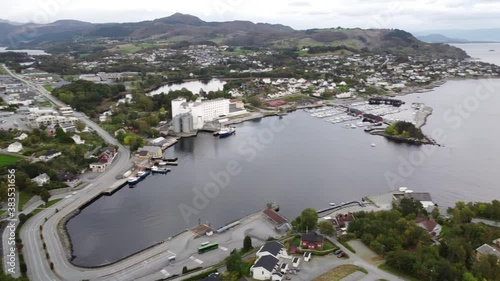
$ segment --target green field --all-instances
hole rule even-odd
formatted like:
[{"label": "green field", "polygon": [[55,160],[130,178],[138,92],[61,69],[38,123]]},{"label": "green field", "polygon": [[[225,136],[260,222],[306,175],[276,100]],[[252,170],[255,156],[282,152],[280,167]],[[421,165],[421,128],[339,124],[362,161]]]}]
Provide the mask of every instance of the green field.
[{"label": "green field", "polygon": [[0,167],[6,166],[7,165],[12,164],[18,161],[19,159],[19,157],[17,157],[6,155],[0,155]]},{"label": "green field", "polygon": [[43,88],[44,86],[45,90],[48,90],[46,91],[52,92],[53,88],[51,85],[44,85]]}]

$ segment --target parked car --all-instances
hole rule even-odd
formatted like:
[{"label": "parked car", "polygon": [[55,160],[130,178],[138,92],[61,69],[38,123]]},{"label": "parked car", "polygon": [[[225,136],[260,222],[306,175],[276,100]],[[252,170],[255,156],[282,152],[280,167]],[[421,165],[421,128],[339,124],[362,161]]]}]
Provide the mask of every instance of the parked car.
[{"label": "parked car", "polygon": [[300,258],[298,257],[294,257],[296,258],[293,258],[292,262],[292,266],[295,268],[296,268],[298,267],[300,263]]},{"label": "parked car", "polygon": [[282,263],[280,267],[280,270],[282,274],[286,274],[286,273],[288,269],[288,264],[286,263]]},{"label": "parked car", "polygon": [[342,258],[342,257],[346,256],[345,252],[341,252],[338,254],[337,255],[338,258]]},{"label": "parked car", "polygon": [[312,254],[311,256],[311,252],[307,252],[305,253],[304,254],[304,260],[305,262],[309,262],[311,258]]},{"label": "parked car", "polygon": [[338,250],[334,251],[334,254],[337,255],[342,252],[344,252],[340,249],[336,249]]}]

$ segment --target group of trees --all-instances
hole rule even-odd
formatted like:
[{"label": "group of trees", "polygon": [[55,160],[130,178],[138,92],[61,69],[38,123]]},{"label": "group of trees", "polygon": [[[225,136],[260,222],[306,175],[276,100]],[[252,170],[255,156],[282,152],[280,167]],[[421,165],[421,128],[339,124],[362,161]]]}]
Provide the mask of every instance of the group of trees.
[{"label": "group of trees", "polygon": [[318,226],[318,214],[316,210],[311,208],[310,208],[303,210],[303,211],[300,216],[298,216],[293,222],[292,220],[292,225],[295,231],[298,232],[308,232],[316,230]]},{"label": "group of trees", "polygon": [[97,107],[102,104],[103,101],[107,99],[118,99],[118,94],[125,91],[125,86],[120,84],[111,85],[103,84],[97,84],[89,81],[79,80],[53,90],[52,94],[59,99],[77,110],[85,113],[91,116],[95,116]]},{"label": "group of trees", "polygon": [[386,128],[385,132],[390,135],[398,136],[400,135],[406,138],[423,139],[425,136],[420,129],[416,127],[413,123],[405,121],[399,121],[393,123]]},{"label": "group of trees", "polygon": [[[349,233],[360,239],[374,251],[386,257],[386,264],[399,271],[423,280],[464,280],[468,281],[497,280],[500,275],[500,268],[496,256],[485,256],[478,258],[475,249],[482,245],[500,237],[500,229],[481,224],[470,223],[470,218],[475,214],[468,205],[461,202],[449,210],[449,214],[459,215],[458,219],[453,218],[447,221],[439,217],[439,212],[433,212],[433,217],[438,217],[438,221],[443,224],[443,231],[438,244],[434,245],[428,232],[415,224],[415,217],[427,215],[420,203],[411,204],[405,200],[390,211],[382,211],[374,213],[361,212],[356,214],[356,219],[350,223],[348,229]],[[484,203],[492,208],[494,204]],[[480,205],[480,203],[476,203],[469,206]]]}]

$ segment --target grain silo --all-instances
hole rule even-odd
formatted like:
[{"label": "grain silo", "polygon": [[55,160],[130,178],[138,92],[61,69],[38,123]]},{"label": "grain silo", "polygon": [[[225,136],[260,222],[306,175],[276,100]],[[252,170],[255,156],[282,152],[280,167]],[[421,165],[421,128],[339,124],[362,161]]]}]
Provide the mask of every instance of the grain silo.
[{"label": "grain silo", "polygon": [[178,115],[173,118],[173,120],[174,132],[176,133],[180,133],[181,131],[181,119],[179,115]]}]

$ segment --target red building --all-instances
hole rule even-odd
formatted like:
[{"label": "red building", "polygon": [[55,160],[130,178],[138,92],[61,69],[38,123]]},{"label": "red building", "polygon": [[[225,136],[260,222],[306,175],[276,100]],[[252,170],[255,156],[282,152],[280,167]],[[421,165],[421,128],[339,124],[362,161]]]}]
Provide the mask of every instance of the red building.
[{"label": "red building", "polygon": [[311,232],[309,233],[302,234],[301,241],[301,248],[304,249],[308,249],[313,250],[322,248],[324,243],[324,236],[315,232]]}]

